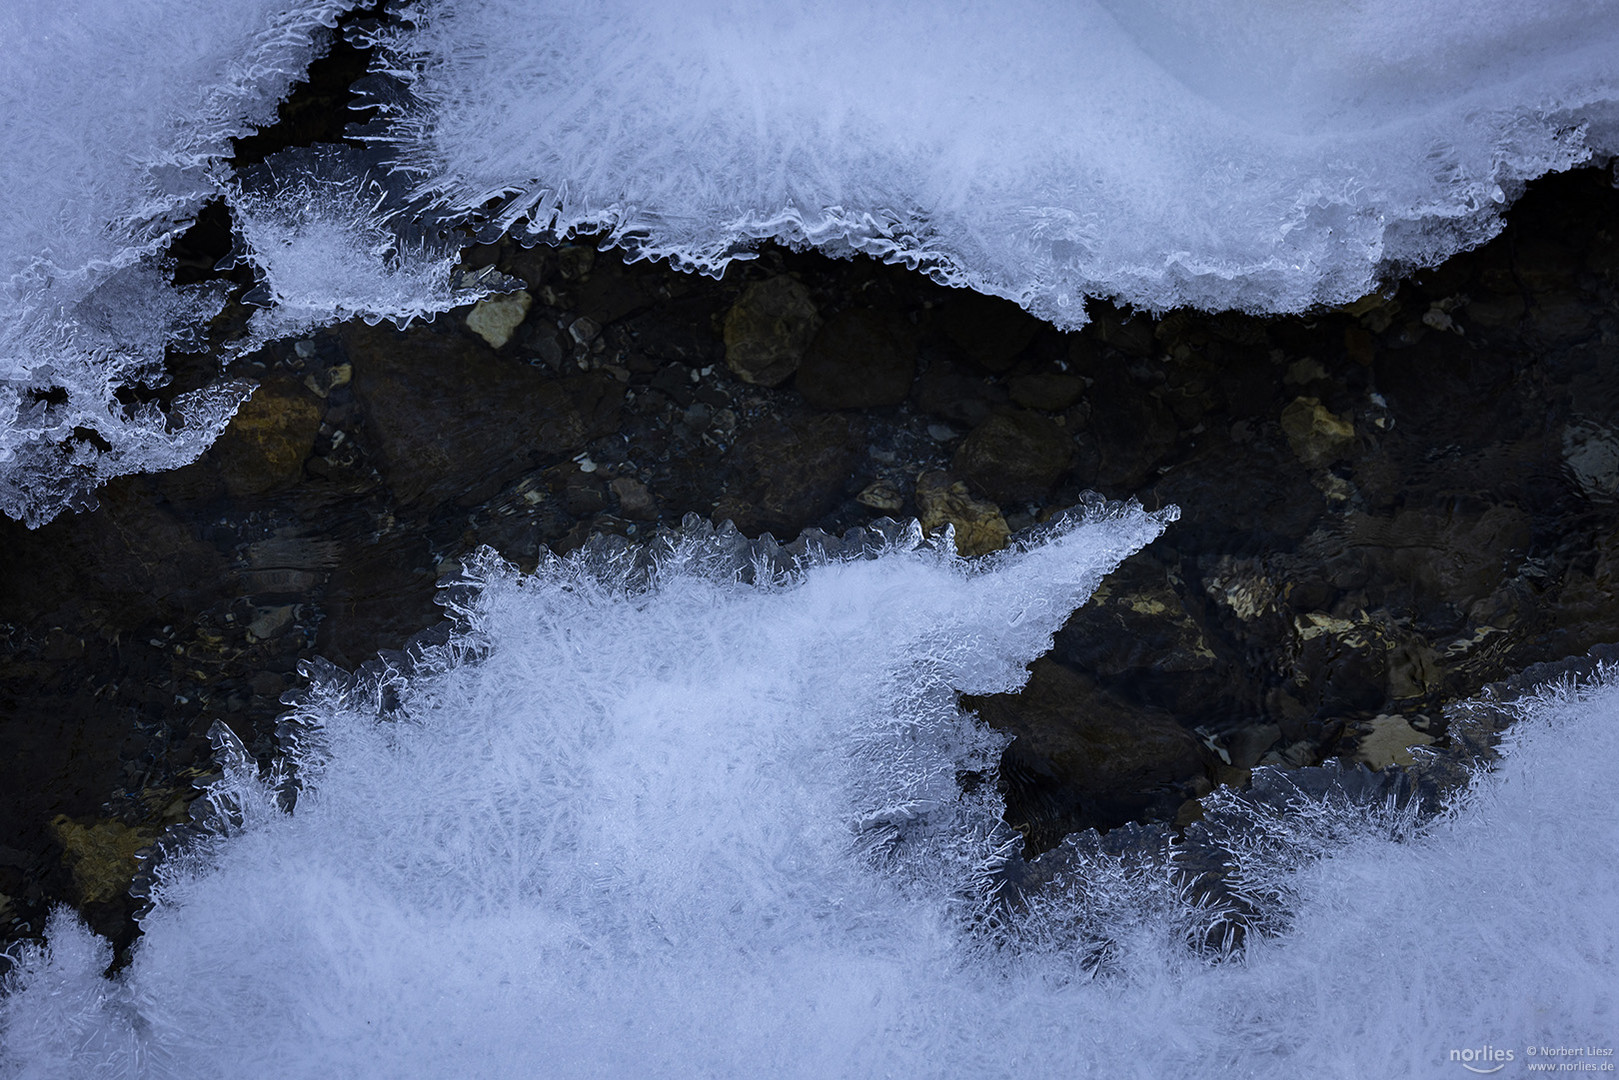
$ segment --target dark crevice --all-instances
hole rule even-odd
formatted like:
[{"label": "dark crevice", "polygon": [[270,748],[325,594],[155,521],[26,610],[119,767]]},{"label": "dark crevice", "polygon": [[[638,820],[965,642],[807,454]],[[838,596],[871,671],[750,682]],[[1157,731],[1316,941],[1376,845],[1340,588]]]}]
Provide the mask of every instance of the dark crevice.
[{"label": "dark crevice", "polygon": [[381,0],[342,15],[332,35],[327,51],[311,63],[305,81],[296,84],[288,98],[279,106],[277,122],[251,135],[233,141],[235,152],[229,163],[238,170],[259,163],[275,153],[292,147],[305,147],[322,142],[343,142],[346,127],[370,119],[373,110],[362,105],[352,85],[366,75],[373,53],[350,39],[356,36],[346,32],[350,25],[381,16]]}]

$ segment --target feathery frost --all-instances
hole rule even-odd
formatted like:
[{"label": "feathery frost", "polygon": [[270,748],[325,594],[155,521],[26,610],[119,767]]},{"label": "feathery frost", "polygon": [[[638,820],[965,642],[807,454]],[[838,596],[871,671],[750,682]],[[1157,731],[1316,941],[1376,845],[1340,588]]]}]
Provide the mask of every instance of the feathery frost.
[{"label": "feathery frost", "polygon": [[196,832],[156,867],[144,935],[127,970],[104,980],[108,949],[64,911],[51,923],[48,947],[24,950],[0,1000],[0,1076],[51,1076],[786,1075],[1444,1076],[1452,1048],[1600,1044],[1615,1022],[1613,896],[1619,819],[1611,794],[1619,694],[1609,675],[1522,701],[1500,763],[1439,810],[1419,808],[1394,775],[1260,772],[1253,791],[1210,797],[1205,822],[1177,841],[1152,828],[1076,837],[1032,864],[1017,859],[992,783],[960,785],[961,771],[991,769],[1002,740],[959,710],[955,694],[1010,691],[1100,577],[1174,517],[1097,504],[1018,551],[970,564],[900,528],[779,547],[696,525],[642,549],[605,540],[523,577],[490,555],[447,595],[455,632],[351,676],[323,668],[287,719],[283,767],[265,778],[221,727],[222,768]]}]

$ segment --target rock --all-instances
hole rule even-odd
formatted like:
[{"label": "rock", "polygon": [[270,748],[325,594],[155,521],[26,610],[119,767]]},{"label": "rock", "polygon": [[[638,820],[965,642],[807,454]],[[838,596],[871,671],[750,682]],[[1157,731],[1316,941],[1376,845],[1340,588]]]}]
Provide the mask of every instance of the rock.
[{"label": "rock", "polygon": [[209,453],[210,460],[216,465],[230,494],[239,497],[258,496],[285,489],[303,480],[303,464],[312,452],[323,414],[322,403],[301,384],[282,378],[266,380],[243,405]]},{"label": "rock", "polygon": [[377,468],[402,504],[424,509],[502,484],[549,458],[575,455],[588,441],[614,432],[624,387],[607,372],[592,372],[564,378],[551,377],[529,365],[502,358],[426,326],[403,332],[351,323],[342,331],[354,371],[354,392],[377,444]]},{"label": "rock", "polygon": [[817,334],[804,356],[794,385],[809,403],[828,409],[869,408],[900,404],[908,397],[916,369],[917,347],[909,326],[897,318],[866,309],[851,309],[833,315]]},{"label": "rock", "polygon": [[937,535],[947,526],[953,526],[956,549],[963,556],[971,557],[1002,549],[1008,545],[1010,530],[998,507],[992,502],[975,499],[964,484],[945,473],[935,471],[922,474],[917,480],[916,497],[922,526],[929,535]]},{"label": "rock", "polygon": [[793,277],[784,274],[749,285],[725,316],[723,333],[727,366],[745,381],[768,387],[779,385],[793,375],[820,326],[819,315],[807,288]]},{"label": "rock", "polygon": [[995,414],[968,434],[954,456],[953,471],[964,478],[973,489],[1002,504],[1038,499],[1046,494],[1071,465],[1073,444],[1066,432],[1047,417],[1029,411],[1006,411]]},{"label": "rock", "polygon": [[1177,789],[1205,774],[1204,762],[1195,737],[1163,710],[1128,706],[1102,693],[1091,680],[1044,657],[1032,663],[1029,682],[1019,694],[962,699],[990,726],[1017,736],[1004,756],[1002,773],[1007,782],[1008,819],[1019,825],[1019,817],[1030,828],[1029,839],[1038,847],[1046,836],[1089,824],[1105,829],[1151,811],[1166,819],[1174,814],[1185,795]]},{"label": "rock", "polygon": [[1411,747],[1429,745],[1435,741],[1434,737],[1415,730],[1403,716],[1381,714],[1369,721],[1369,728],[1360,738],[1353,759],[1376,770],[1392,765],[1411,766],[1416,763],[1410,751]]},{"label": "rock", "polygon": [[608,485],[619,502],[619,514],[632,521],[654,521],[659,517],[658,506],[645,484],[633,477],[617,477]]},{"label": "rock", "polygon": [[136,853],[156,840],[156,830],[133,828],[115,820],[103,820],[84,825],[59,815],[52,823],[52,830],[65,851],[82,904],[107,903],[123,897],[128,891],[138,867]]},{"label": "rock", "polygon": [[294,620],[294,605],[281,605],[260,609],[247,628],[251,638],[262,641],[279,637],[292,627]]},{"label": "rock", "polygon": [[494,349],[500,349],[507,343],[526,317],[532,303],[532,296],[526,291],[520,290],[513,293],[487,298],[476,303],[466,318],[466,325]]},{"label": "rock", "polygon": [[892,515],[901,512],[904,506],[904,496],[894,485],[885,480],[878,480],[867,486],[855,499],[858,503],[871,509]]},{"label": "rock", "polygon": [[[1177,591],[1168,570],[1143,551],[1127,560],[1101,583],[1087,603],[1075,612],[1055,637],[1052,656],[1066,665],[1096,677],[1105,687],[1124,680],[1137,689],[1150,690],[1152,702],[1172,708],[1182,719],[1216,707],[1218,700],[1243,690],[1218,660],[1209,640]],[[1235,677],[1240,682],[1248,677],[1246,672]]]},{"label": "rock", "polygon": [[1092,410],[1089,426],[1081,445],[1081,460],[1092,462],[1093,471],[1081,474],[1083,481],[1119,496],[1135,490],[1149,478],[1160,461],[1175,447],[1180,431],[1174,413],[1159,399],[1115,364],[1098,371],[1085,397]]},{"label": "rock", "polygon": [[1294,453],[1302,463],[1311,468],[1322,467],[1346,455],[1355,443],[1355,430],[1351,421],[1333,414],[1315,397],[1297,397],[1282,410],[1281,425]]},{"label": "rock", "polygon": [[945,334],[968,360],[991,372],[1007,371],[1038,334],[1042,324],[1009,300],[973,293],[951,295],[950,302],[939,309],[939,322]]},{"label": "rock", "polygon": [[731,474],[728,494],[713,511],[716,520],[730,519],[749,536],[766,530],[792,537],[835,507],[844,498],[844,488],[854,467],[864,438],[863,425],[838,413],[765,423],[752,427],[737,439],[723,459]]},{"label": "rock", "polygon": [[1017,376],[1010,380],[1009,388],[1011,400],[1019,406],[1051,412],[1059,412],[1072,406],[1081,398],[1085,389],[1085,380],[1078,376],[1053,372],[1041,372]]},{"label": "rock", "polygon": [[928,414],[971,427],[977,426],[990,416],[996,406],[1005,404],[1009,399],[1005,390],[982,376],[971,375],[948,363],[933,363],[916,383],[915,397],[918,408]]}]

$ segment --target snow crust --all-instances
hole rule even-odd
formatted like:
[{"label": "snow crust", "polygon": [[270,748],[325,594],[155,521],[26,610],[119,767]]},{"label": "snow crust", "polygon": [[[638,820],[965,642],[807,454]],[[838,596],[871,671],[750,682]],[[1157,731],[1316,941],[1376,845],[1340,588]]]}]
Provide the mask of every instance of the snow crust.
[{"label": "snow crust", "polygon": [[[119,404],[117,391],[161,382],[164,347],[217,312],[221,295],[201,290],[175,293],[155,258],[219,186],[214,169],[230,152],[230,140],[274,119],[276,105],[324,43],[323,35],[351,0],[127,0],[68,0],[50,4],[14,3],[0,8],[0,40],[7,44],[0,70],[0,185],[7,209],[0,217],[0,510],[36,525],[87,499],[90,492],[113,475],[181,466],[199,456],[232,416],[246,388],[221,385],[186,396],[171,416]],[[91,431],[111,449],[103,454],[82,431]]]},{"label": "snow crust", "polygon": [[[1113,853],[1093,836],[1074,838],[1009,891],[1011,845],[992,781],[964,791],[957,774],[991,767],[1001,741],[958,710],[954,693],[1007,691],[1109,568],[1160,533],[1171,515],[1112,505],[1060,525],[1029,549],[971,565],[900,532],[863,557],[848,552],[787,571],[782,551],[694,528],[650,558],[603,543],[524,578],[489,556],[449,598],[461,628],[445,642],[355,676],[320,673],[287,725],[288,763],[264,779],[224,728],[208,826],[159,866],[143,938],[127,971],[105,980],[109,949],[64,911],[51,923],[48,948],[24,950],[0,1000],[0,1075],[9,1076],[990,1076],[1452,1076],[1454,1048],[1602,1045],[1614,1029],[1619,823],[1610,776],[1619,756],[1619,688],[1611,674],[1525,700],[1501,762],[1438,817],[1329,785],[1265,800],[1227,793],[1208,801],[1231,884],[1227,900],[1200,900],[1176,874],[1162,836]],[[1209,934],[1242,910],[1253,928],[1239,951]]]},{"label": "snow crust", "polygon": [[892,0],[703,0],[672,6],[629,0],[420,0],[409,11],[414,24],[382,35],[397,92],[379,94],[391,124],[380,135],[423,199],[453,217],[481,214],[491,229],[550,239],[593,228],[630,253],[714,273],[767,237],[908,263],[948,283],[1010,298],[1064,329],[1084,324],[1083,298],[1101,295],[1154,310],[1176,306],[1282,312],[1355,299],[1378,286],[1384,273],[1431,263],[1490,237],[1526,179],[1619,152],[1619,4],[1614,0],[1378,0],[1277,3],[1242,0]]}]

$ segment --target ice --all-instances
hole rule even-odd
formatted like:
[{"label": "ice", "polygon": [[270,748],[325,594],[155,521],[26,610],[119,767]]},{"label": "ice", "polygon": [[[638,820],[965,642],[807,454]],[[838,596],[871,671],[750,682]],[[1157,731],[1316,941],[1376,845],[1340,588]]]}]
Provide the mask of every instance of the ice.
[{"label": "ice", "polygon": [[[0,1075],[11,1076],[786,1076],[1450,1076],[1453,1050],[1548,1044],[1606,1046],[1614,1029],[1618,818],[1610,774],[1619,757],[1619,689],[1611,674],[1525,700],[1499,765],[1438,816],[1378,795],[1382,780],[1260,780],[1254,794],[1211,797],[1204,839],[1229,880],[1226,899],[1201,897],[1174,875],[1176,851],[1151,830],[1120,846],[1081,836],[1016,877],[992,782],[963,791],[957,770],[989,767],[1002,741],[959,712],[954,691],[1007,691],[1108,569],[1161,531],[1170,517],[1114,505],[1058,525],[1029,549],[970,565],[894,531],[874,558],[843,552],[792,571],[789,551],[694,526],[654,558],[606,541],[524,577],[487,556],[449,597],[461,628],[447,641],[352,676],[321,671],[284,731],[292,768],[259,780],[251,759],[224,729],[206,829],[161,865],[132,965],[104,980],[107,949],[65,912],[51,923],[48,949],[25,949],[0,1001]],[[1247,920],[1240,951],[1209,931]]]},{"label": "ice", "polygon": [[230,139],[275,119],[275,105],[306,68],[348,0],[277,0],[103,2],[68,0],[62,3],[5,5],[0,11],[0,149],[0,189],[6,193],[6,213],[0,216],[0,510],[36,525],[77,504],[111,475],[183,465],[200,454],[233,413],[242,389],[220,385],[188,396],[173,416],[125,408],[114,396],[118,390],[150,385],[161,376],[164,347],[179,329],[196,327],[218,309],[218,295],[173,293],[154,259],[208,198],[219,192],[218,164],[230,155]]},{"label": "ice", "polygon": [[1359,298],[1392,272],[1430,263],[1490,237],[1526,179],[1619,151],[1619,4],[1612,0],[1255,3],[1244,0],[961,0],[957,3],[703,0],[674,6],[617,0],[530,5],[519,0],[420,0],[408,26],[385,33],[386,67],[404,93],[384,95],[389,152],[441,211],[552,239],[595,228],[628,252],[715,273],[768,237],[905,262],[949,283],[1011,298],[1062,328],[1082,325],[1087,295],[1155,309],[1180,305],[1279,312]]},{"label": "ice", "polygon": [[300,334],[347,318],[362,318],[372,324],[387,319],[400,326],[485,297],[492,287],[518,284],[492,272],[477,281],[464,281],[457,273],[461,242],[431,234],[413,222],[388,187],[387,171],[370,156],[352,147],[328,146],[279,153],[230,183],[228,201],[237,230],[238,259],[253,267],[260,283],[245,299],[261,306],[251,321],[249,338],[237,348],[252,348],[268,340]]}]

